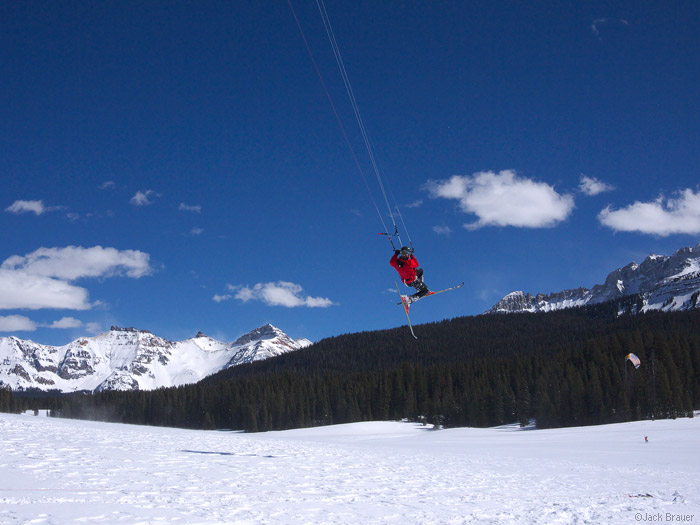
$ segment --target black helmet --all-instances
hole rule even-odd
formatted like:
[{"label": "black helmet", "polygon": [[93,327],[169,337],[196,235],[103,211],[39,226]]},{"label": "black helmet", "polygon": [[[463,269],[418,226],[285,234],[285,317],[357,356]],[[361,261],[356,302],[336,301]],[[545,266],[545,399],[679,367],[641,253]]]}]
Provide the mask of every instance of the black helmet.
[{"label": "black helmet", "polygon": [[413,251],[411,248],[404,246],[400,249],[400,253],[399,256],[403,258],[407,258],[410,257]]}]

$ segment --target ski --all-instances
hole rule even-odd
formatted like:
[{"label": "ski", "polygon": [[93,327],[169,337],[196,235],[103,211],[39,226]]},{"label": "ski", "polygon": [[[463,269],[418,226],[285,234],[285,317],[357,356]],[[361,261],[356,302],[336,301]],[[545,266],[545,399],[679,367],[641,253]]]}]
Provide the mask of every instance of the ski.
[{"label": "ski", "polygon": [[[423,298],[453,290],[460,288],[464,285],[464,281],[458,285],[444,289],[436,291],[431,291],[422,297],[414,299],[408,303],[412,304]],[[404,300],[402,295],[402,300],[399,304],[404,304]],[[398,284],[397,287],[398,289]]]},{"label": "ski", "polygon": [[409,308],[410,304],[407,300],[407,297],[401,294],[398,284],[395,280],[396,289],[401,299],[401,303],[398,304],[404,305],[403,306],[406,314],[408,325],[412,335],[416,339],[418,339],[413,330],[410,319],[409,314]]}]

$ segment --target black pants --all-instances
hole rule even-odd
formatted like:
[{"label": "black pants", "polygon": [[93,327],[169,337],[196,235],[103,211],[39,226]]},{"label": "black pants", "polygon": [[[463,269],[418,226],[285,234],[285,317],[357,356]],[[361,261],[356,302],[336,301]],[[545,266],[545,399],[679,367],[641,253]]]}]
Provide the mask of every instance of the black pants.
[{"label": "black pants", "polygon": [[416,279],[407,286],[414,287],[417,291],[417,293],[413,294],[412,297],[417,298],[423,297],[425,295],[430,291],[423,281],[423,273],[424,273],[422,268],[416,268]]}]

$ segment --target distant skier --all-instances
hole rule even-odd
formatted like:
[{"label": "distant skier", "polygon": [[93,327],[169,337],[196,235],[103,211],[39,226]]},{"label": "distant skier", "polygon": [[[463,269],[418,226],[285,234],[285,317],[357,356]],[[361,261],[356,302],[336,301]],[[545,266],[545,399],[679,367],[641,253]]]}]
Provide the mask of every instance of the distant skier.
[{"label": "distant skier", "polygon": [[408,297],[409,304],[416,301],[427,294],[430,291],[423,281],[423,269],[419,268],[419,264],[413,254],[413,249],[405,246],[399,250],[395,250],[394,254],[389,262],[398,272],[403,282],[408,286],[415,288],[418,292]]}]

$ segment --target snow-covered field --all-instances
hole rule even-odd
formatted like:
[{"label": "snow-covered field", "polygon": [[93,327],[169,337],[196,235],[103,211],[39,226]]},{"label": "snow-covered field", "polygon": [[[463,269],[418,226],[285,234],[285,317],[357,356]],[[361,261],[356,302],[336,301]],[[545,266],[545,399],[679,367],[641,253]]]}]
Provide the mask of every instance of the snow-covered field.
[{"label": "snow-covered field", "polygon": [[457,429],[434,431],[409,423],[379,422],[257,434],[144,427],[0,414],[0,523],[352,523],[359,524],[382,523],[622,523],[700,523],[700,418],[542,431],[515,431],[511,429]]}]

